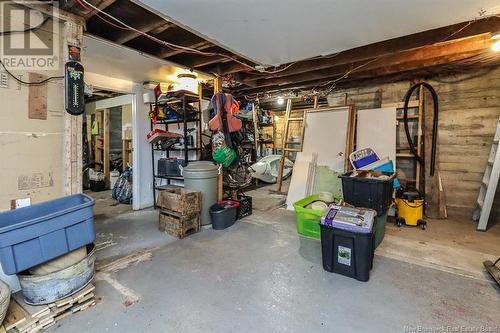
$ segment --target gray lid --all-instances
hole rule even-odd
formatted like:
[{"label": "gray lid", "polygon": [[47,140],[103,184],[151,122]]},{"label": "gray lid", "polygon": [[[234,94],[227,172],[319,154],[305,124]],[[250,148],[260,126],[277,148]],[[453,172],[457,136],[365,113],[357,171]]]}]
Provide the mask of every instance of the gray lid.
[{"label": "gray lid", "polygon": [[207,178],[212,178],[217,177],[219,167],[211,162],[209,161],[197,161],[195,162],[191,162],[183,169],[182,173],[185,178],[194,178],[198,179]]},{"label": "gray lid", "polygon": [[203,172],[214,171],[218,170],[218,166],[213,163],[209,161],[197,161],[195,162],[190,162],[184,169],[185,171],[196,172]]}]

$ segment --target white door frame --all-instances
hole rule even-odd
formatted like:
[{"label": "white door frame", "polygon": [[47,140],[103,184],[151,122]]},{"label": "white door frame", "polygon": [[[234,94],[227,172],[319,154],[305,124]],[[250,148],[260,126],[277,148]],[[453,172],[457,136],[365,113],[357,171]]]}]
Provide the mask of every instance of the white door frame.
[{"label": "white door frame", "polygon": [[99,74],[86,72],[85,75],[85,83],[101,89],[110,90],[110,91],[132,95],[132,146],[133,166],[132,170],[133,184],[133,202],[132,209],[137,210],[149,207],[153,205],[151,165],[151,158],[141,158],[149,155],[149,145],[145,139],[148,130],[149,122],[147,118],[147,109],[143,102],[142,95],[143,91],[141,83],[113,78]]}]

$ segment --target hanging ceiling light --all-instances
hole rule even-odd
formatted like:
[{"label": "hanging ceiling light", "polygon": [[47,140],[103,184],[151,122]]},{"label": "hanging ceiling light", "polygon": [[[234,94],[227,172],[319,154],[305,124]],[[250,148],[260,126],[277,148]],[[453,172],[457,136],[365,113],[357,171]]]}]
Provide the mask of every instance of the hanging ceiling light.
[{"label": "hanging ceiling light", "polygon": [[284,103],[284,98],[282,96],[278,96],[277,100],[277,104],[279,105],[283,105]]}]

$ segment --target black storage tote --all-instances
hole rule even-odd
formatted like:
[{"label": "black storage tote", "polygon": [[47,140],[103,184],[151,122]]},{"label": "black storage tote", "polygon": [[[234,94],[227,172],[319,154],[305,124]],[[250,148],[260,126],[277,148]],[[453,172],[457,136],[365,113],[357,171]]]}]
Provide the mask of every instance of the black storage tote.
[{"label": "black storage tote", "polygon": [[342,185],[344,201],[356,207],[370,208],[376,210],[378,216],[383,215],[391,205],[392,201],[393,185],[395,174],[386,172],[380,172],[390,178],[388,179],[366,178],[360,177],[351,177],[352,171],[338,177],[342,179]]}]

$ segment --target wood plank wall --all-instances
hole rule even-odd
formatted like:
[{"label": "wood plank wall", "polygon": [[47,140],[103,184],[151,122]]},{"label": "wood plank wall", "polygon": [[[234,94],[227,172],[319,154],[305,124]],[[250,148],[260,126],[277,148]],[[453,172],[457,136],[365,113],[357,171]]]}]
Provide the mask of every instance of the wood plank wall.
[{"label": "wood plank wall", "polygon": [[[480,71],[470,74],[445,76],[427,81],[436,89],[439,96],[440,109],[439,120],[439,154],[438,159],[446,197],[448,212],[450,216],[457,216],[470,217],[474,208],[494,133],[497,119],[500,115],[500,66],[487,71]],[[355,104],[358,110],[362,109],[378,107],[382,104],[401,102],[410,85],[408,81],[335,91],[329,98],[331,106],[342,106],[346,102]],[[499,186],[492,214],[500,219],[500,188]]]}]

